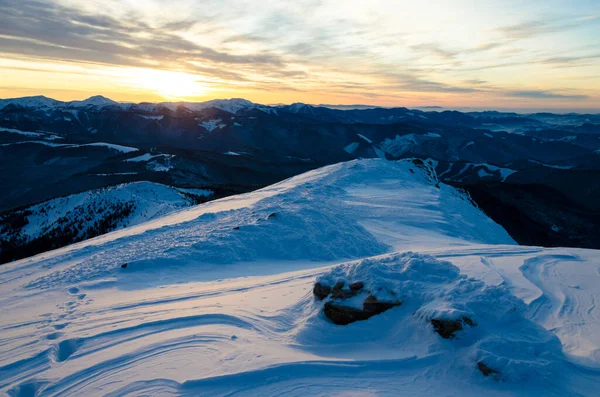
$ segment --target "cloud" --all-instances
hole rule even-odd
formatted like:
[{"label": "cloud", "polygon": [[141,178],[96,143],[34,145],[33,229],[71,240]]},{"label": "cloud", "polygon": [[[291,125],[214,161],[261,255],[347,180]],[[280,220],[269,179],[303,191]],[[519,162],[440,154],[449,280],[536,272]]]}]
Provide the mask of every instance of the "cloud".
[{"label": "cloud", "polygon": [[470,79],[468,80],[464,80],[464,84],[465,83],[469,85],[482,85],[487,83],[487,81],[479,79]]},{"label": "cloud", "polygon": [[246,54],[235,54],[200,45],[175,34],[172,30],[194,27],[195,21],[180,21],[164,24],[160,27],[152,27],[142,21],[134,13],[120,20],[104,15],[89,15],[80,10],[51,3],[34,0],[24,0],[16,8],[13,3],[6,0],[0,0],[0,52],[55,59],[65,61],[101,63],[124,66],[148,66],[189,68],[189,62],[193,61],[224,65],[249,65],[256,69],[262,67],[280,70],[285,68],[285,62],[279,55],[265,51]]},{"label": "cloud", "polygon": [[540,60],[540,63],[550,65],[550,66],[565,67],[579,66],[583,64],[587,64],[592,63],[600,59],[600,53],[596,53],[592,54],[582,55],[562,56],[558,56],[547,58]]},{"label": "cloud", "polygon": [[[298,0],[294,2],[265,2],[258,4],[252,0],[177,0],[177,7],[173,7],[160,0],[144,0],[144,7],[133,7],[137,1],[113,0],[78,2],[67,0],[18,0],[0,0],[0,58],[19,61],[21,67],[37,68],[36,62],[43,58],[45,65],[57,62],[75,65],[92,75],[105,68],[88,64],[116,66],[109,75],[118,74],[120,68],[148,68],[186,72],[215,92],[220,90],[265,91],[270,95],[275,91],[344,96],[375,98],[426,97],[441,94],[460,99],[462,94],[479,93],[478,97],[498,98],[504,94],[500,83],[508,73],[496,69],[508,69],[512,73],[532,73],[541,69],[556,74],[557,80],[569,78],[552,69],[560,67],[589,67],[600,58],[595,41],[591,38],[577,50],[565,47],[566,41],[544,47],[526,39],[554,32],[571,30],[599,22],[598,16],[537,19],[495,28],[496,18],[473,24],[468,20],[460,21],[461,30],[457,32],[446,14],[439,15],[423,6],[423,11],[431,20],[424,21],[411,17],[412,11],[390,1],[389,8],[352,0],[342,11],[334,0]],[[570,95],[542,88],[532,99],[578,98],[577,91],[571,89]],[[398,24],[392,9],[403,9],[404,24]],[[526,97],[524,91],[511,97]]]},{"label": "cloud", "polygon": [[445,59],[454,59],[460,52],[449,50],[444,48],[440,45],[435,43],[420,43],[422,44],[414,45],[410,46],[411,49],[417,52],[425,53],[429,53]]},{"label": "cloud", "polygon": [[581,27],[589,23],[597,23],[600,19],[600,15],[589,15],[581,17],[569,17],[565,18],[545,19],[531,20],[512,25],[502,27],[497,29],[501,33],[510,40],[517,40],[526,39],[545,34],[558,33],[567,30]]},{"label": "cloud", "polygon": [[416,72],[410,73],[406,72],[400,73],[386,73],[383,71],[375,72],[375,75],[379,75],[383,77],[382,87],[389,89],[412,92],[433,93],[471,93],[483,91],[479,88],[473,87],[455,86],[427,79],[421,76]]},{"label": "cloud", "polygon": [[518,90],[506,92],[506,95],[512,97],[526,98],[545,99],[558,99],[579,100],[583,100],[589,98],[587,95],[575,95],[563,94],[550,91],[542,90]]},{"label": "cloud", "polygon": [[500,41],[496,41],[492,42],[489,42],[480,44],[466,51],[469,52],[475,53],[478,52],[483,52],[500,47],[505,45],[507,43]]}]

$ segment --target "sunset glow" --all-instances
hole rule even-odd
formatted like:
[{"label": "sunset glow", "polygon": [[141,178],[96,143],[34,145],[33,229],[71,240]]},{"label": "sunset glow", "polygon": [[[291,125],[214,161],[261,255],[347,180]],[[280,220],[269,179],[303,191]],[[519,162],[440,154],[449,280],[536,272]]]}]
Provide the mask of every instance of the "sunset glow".
[{"label": "sunset glow", "polygon": [[259,103],[289,103],[370,104],[386,106],[447,106],[569,108],[600,109],[600,4],[596,1],[498,1],[474,2],[465,0],[430,3],[389,0],[336,2],[327,0],[258,3],[250,0],[206,1],[179,0],[169,4],[152,0],[75,1],[71,0],[24,0],[18,9],[11,1],[0,1],[0,98],[41,94],[63,100],[81,99],[98,93],[120,101],[205,100],[217,98],[243,97]]}]

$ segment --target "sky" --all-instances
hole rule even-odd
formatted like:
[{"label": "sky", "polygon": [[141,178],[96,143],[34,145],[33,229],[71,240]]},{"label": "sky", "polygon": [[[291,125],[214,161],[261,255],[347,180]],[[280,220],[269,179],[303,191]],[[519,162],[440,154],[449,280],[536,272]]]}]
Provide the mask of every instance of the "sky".
[{"label": "sky", "polygon": [[573,1],[463,0],[417,1],[391,0],[284,0],[270,1],[248,0],[0,0],[0,98],[42,95],[61,100],[83,99],[98,94],[120,101],[201,101],[219,98],[245,98],[258,103],[364,104],[386,106],[424,106],[557,109],[600,109],[600,0]]}]

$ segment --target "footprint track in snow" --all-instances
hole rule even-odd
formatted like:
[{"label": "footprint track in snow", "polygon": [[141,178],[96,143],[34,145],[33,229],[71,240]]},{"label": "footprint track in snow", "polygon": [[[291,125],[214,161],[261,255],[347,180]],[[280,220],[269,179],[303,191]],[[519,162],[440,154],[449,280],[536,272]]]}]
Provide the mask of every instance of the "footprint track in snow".
[{"label": "footprint track in snow", "polygon": [[80,288],[74,286],[67,289],[67,293],[70,299],[64,303],[56,304],[57,310],[52,313],[48,313],[46,321],[42,328],[51,328],[43,339],[52,340],[58,339],[64,333],[55,331],[61,331],[68,327],[72,321],[76,318],[76,310],[81,305],[91,303],[91,299],[86,299],[87,294],[81,292]]}]

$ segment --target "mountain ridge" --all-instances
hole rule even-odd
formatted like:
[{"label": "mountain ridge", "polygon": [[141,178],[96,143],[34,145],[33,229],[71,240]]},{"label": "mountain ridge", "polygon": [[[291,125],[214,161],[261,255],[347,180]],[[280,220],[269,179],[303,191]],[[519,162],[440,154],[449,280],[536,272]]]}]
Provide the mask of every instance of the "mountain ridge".
[{"label": "mountain ridge", "polygon": [[[256,103],[243,98],[218,98],[201,101],[162,101],[152,102],[144,101],[140,102],[116,101],[102,95],[93,95],[88,98],[81,100],[61,101],[41,95],[10,98],[0,98],[0,109],[11,104],[26,107],[79,107],[92,106],[96,107],[115,106],[123,109],[134,108],[142,109],[144,105],[165,106],[189,105],[191,110],[198,110],[213,106],[225,110],[229,108],[234,113],[241,109],[255,108],[270,109],[286,108],[295,113],[301,108],[317,109],[322,108],[343,111],[381,109],[410,109],[428,111],[441,111],[450,112],[457,111],[463,113],[477,113],[482,115],[505,114],[512,114],[516,116],[536,115],[540,116],[560,114],[555,112],[525,111],[518,113],[512,112],[508,109],[486,110],[469,110],[472,108],[465,108],[458,110],[441,106],[414,106],[410,107],[400,106],[387,106],[356,104],[351,105],[331,104],[311,104],[300,102],[296,102],[288,104],[275,104],[271,105]],[[564,116],[585,115],[600,116],[600,109],[595,112],[586,112],[576,111],[559,113]]]},{"label": "mountain ridge", "polygon": [[[0,392],[16,395],[180,395],[283,394],[288,395],[360,393],[396,396],[399,390],[419,395],[454,393],[464,396],[592,395],[600,383],[598,358],[600,319],[593,304],[599,293],[598,250],[517,246],[505,230],[475,207],[466,194],[438,181],[432,166],[416,158],[397,161],[361,159],[319,168],[250,193],[219,199],[36,256],[0,266],[0,328],[10,349],[0,351]],[[327,307],[344,305],[346,310],[364,306],[364,302],[394,302],[390,310],[347,325],[337,325],[326,316]],[[317,282],[330,288],[331,295],[321,299],[312,294]],[[442,331],[439,324],[453,327],[451,335]]]},{"label": "mountain ridge", "polygon": [[[0,211],[8,211],[57,197],[127,182],[148,181],[177,187],[207,189],[218,192],[217,197],[254,190],[318,167],[359,158],[419,158],[434,165],[441,181],[471,191],[480,206],[524,244],[599,247],[600,237],[594,230],[600,230],[600,183],[600,117],[592,115],[517,114],[497,112],[426,111],[406,108],[334,109],[306,105],[265,107],[238,98],[223,102],[204,102],[194,106],[177,103],[94,107],[25,108],[10,106],[0,109],[0,167],[3,171],[2,186],[5,193],[0,199]],[[500,206],[516,216],[503,217],[489,205]],[[496,195],[491,189],[497,183],[502,184]],[[105,98],[95,98],[91,102],[106,103]],[[533,208],[543,209],[543,214],[536,214]]]}]

